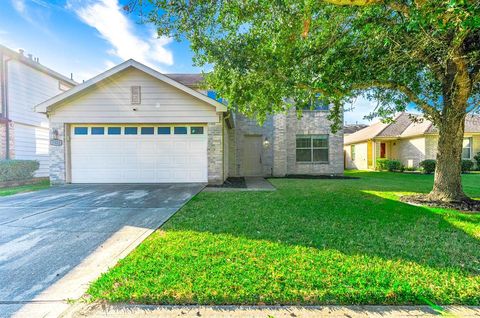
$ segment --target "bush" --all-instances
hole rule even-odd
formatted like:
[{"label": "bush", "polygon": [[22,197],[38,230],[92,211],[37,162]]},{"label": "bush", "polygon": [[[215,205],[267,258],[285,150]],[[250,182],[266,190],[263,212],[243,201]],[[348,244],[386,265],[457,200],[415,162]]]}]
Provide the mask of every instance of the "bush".
[{"label": "bush", "polygon": [[388,159],[376,159],[376,170],[385,171],[383,170],[388,170]]},{"label": "bush", "polygon": [[34,173],[39,167],[39,162],[32,160],[0,160],[0,182],[11,181],[24,180],[33,178]]},{"label": "bush", "polygon": [[391,172],[397,171],[401,171],[405,170],[401,162],[397,160],[381,159],[377,159],[376,162],[376,169],[382,171],[383,171],[387,170]]},{"label": "bush", "polygon": [[424,173],[429,174],[433,173],[435,170],[436,164],[436,160],[431,159],[427,159],[419,163],[419,166],[423,169]]},{"label": "bush", "polygon": [[398,171],[404,171],[404,168],[401,162],[397,160],[388,160],[387,165],[387,170],[391,172]]},{"label": "bush", "polygon": [[464,173],[472,170],[474,165],[474,162],[470,160],[462,160],[461,163],[461,167],[462,173]]},{"label": "bush", "polygon": [[474,160],[476,161],[476,166],[477,170],[480,170],[480,152],[479,152],[474,156]]}]

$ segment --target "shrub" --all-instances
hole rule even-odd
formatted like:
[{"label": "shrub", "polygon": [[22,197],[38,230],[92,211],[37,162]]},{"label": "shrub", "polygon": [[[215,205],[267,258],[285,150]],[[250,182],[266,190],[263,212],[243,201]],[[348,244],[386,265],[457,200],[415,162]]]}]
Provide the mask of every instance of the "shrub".
[{"label": "shrub", "polygon": [[470,160],[462,160],[461,163],[461,167],[462,173],[464,173],[472,170],[474,165],[474,162]]},{"label": "shrub", "polygon": [[397,160],[388,160],[387,163],[387,170],[391,172],[398,171],[404,171],[404,168],[401,162]]},{"label": "shrub", "polygon": [[25,180],[33,177],[34,173],[39,167],[39,162],[32,160],[0,160],[0,182],[9,181]]},{"label": "shrub", "polygon": [[479,152],[474,156],[474,160],[476,161],[476,166],[477,170],[480,170],[480,152]]},{"label": "shrub", "polygon": [[388,159],[376,159],[376,170],[385,171],[383,170],[388,170]]},{"label": "shrub", "polygon": [[423,169],[424,173],[429,174],[433,173],[435,170],[436,164],[436,160],[431,159],[427,159],[419,163],[419,166]]}]

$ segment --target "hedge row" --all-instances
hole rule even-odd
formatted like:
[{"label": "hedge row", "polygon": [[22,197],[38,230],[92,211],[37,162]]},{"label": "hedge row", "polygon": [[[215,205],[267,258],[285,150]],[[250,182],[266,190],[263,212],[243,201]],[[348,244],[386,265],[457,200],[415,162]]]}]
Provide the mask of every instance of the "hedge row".
[{"label": "hedge row", "polygon": [[35,172],[39,167],[39,162],[32,160],[0,160],[0,182],[11,181],[24,180],[33,178]]}]

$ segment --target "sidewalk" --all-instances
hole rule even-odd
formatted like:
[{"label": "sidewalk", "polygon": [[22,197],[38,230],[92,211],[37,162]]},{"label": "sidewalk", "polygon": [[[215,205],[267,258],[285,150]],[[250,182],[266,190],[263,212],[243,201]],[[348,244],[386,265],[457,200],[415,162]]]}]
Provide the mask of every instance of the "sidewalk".
[{"label": "sidewalk", "polygon": [[187,318],[199,317],[220,318],[304,318],[333,317],[337,318],[394,317],[403,317],[407,318],[416,317],[426,318],[435,317],[457,317],[467,318],[480,317],[480,307],[454,306],[445,306],[442,313],[427,306],[308,306],[304,307],[288,306],[165,306],[143,305],[128,305],[124,304],[110,305],[93,303],[89,305],[81,304],[75,305],[61,317],[66,318],[149,318],[157,317],[168,318],[178,317]]}]

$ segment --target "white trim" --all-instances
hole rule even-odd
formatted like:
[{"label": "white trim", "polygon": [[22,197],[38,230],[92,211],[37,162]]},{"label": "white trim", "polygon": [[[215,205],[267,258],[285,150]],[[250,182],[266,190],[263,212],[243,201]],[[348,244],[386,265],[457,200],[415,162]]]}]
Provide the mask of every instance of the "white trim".
[{"label": "white trim", "polygon": [[77,86],[46,101],[39,104],[34,107],[35,111],[41,113],[46,113],[52,110],[60,103],[80,93],[86,89],[130,67],[137,69],[162,81],[211,105],[215,107],[217,112],[227,112],[227,107],[213,99],[190,88],[170,78],[151,68],[132,59],[130,59],[108,70]]}]

